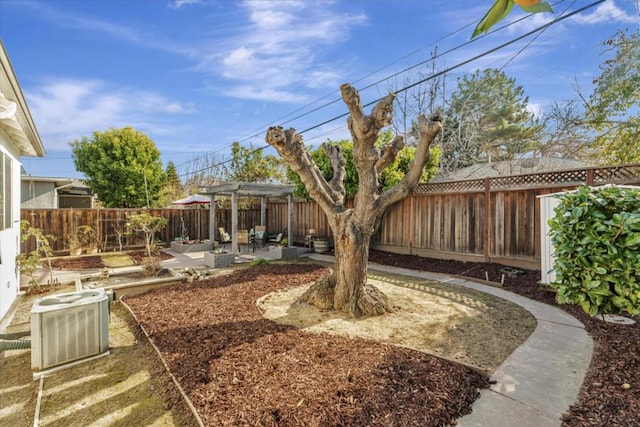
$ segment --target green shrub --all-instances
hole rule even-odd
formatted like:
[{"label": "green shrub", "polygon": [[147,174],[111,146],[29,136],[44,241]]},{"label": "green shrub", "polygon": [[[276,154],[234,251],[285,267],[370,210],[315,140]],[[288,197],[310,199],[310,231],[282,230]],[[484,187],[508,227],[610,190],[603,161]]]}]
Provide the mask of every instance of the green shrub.
[{"label": "green shrub", "polygon": [[556,216],[549,220],[551,238],[555,249],[555,263],[556,281],[550,284],[557,289],[557,301],[562,304],[570,303],[580,305],[589,315],[594,316],[600,313],[613,313],[625,311],[633,315],[640,315],[640,188],[605,187],[597,188],[582,187],[574,192],[566,193],[560,197],[560,203],[555,209]]},{"label": "green shrub", "polygon": [[269,264],[269,261],[266,259],[262,258],[258,258],[251,261],[250,266],[252,267],[256,266]]},{"label": "green shrub", "polygon": [[28,284],[38,287],[40,286],[35,273],[46,261],[49,273],[49,285],[55,285],[57,280],[54,277],[50,258],[53,256],[53,252],[51,242],[55,240],[54,235],[45,235],[42,230],[36,227],[32,227],[27,220],[21,220],[20,224],[21,230],[20,241],[25,242],[33,238],[36,242],[36,248],[28,253],[20,253],[16,258],[17,266],[21,274],[26,274],[30,279]]}]

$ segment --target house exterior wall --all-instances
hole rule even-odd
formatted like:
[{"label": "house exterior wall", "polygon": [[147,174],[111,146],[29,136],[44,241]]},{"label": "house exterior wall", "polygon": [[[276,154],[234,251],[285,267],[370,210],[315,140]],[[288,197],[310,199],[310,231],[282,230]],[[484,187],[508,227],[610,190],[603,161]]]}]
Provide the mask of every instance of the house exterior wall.
[{"label": "house exterior wall", "polygon": [[8,211],[3,210],[0,233],[0,327],[17,296],[19,288],[19,280],[15,261],[20,249],[20,182],[21,156],[34,156],[43,157],[45,153],[44,147],[40,138],[2,41],[0,38],[0,105],[0,153],[3,159],[2,180],[3,208],[9,206]]},{"label": "house exterior wall", "polygon": [[58,208],[58,200],[57,193],[54,182],[47,182],[31,180],[23,178],[21,185],[21,207],[29,209],[46,208]]},{"label": "house exterior wall", "polygon": [[19,150],[10,142],[7,134],[0,127],[0,158],[9,159],[11,166],[10,175],[4,170],[3,184],[8,177],[11,181],[11,221],[8,227],[0,230],[0,319],[2,319],[8,311],[17,296],[19,289],[19,282],[18,275],[16,271],[16,257],[19,251],[20,223],[20,173]]}]

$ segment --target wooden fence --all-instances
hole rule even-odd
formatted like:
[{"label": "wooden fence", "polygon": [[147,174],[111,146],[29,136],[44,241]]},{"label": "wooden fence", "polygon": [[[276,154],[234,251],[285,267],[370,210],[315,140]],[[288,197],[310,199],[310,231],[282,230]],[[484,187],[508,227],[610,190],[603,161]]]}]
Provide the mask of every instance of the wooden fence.
[{"label": "wooden fence", "polygon": [[[69,250],[68,238],[79,226],[88,225],[97,230],[100,246],[103,251],[119,250],[121,242],[124,249],[143,245],[143,241],[140,235],[123,235],[128,216],[141,210],[139,209],[79,209],[65,208],[63,209],[21,209],[21,218],[29,221],[32,226],[42,229],[44,233],[57,237],[52,244],[54,252],[58,254]],[[184,234],[193,240],[203,240],[209,238],[209,209],[150,209],[149,214],[156,216],[161,216],[167,219],[167,226],[158,233],[159,240],[163,242],[169,242]],[[238,212],[239,229],[248,229],[260,223],[260,208],[243,210]],[[230,229],[231,225],[231,211],[227,209],[216,209],[216,222],[218,226]],[[21,251],[32,251],[35,247],[35,241],[22,242]]]},{"label": "wooden fence", "polygon": [[597,186],[607,184],[631,184],[640,185],[640,164],[604,168],[590,168],[462,181],[419,184],[412,195],[390,208],[387,212],[373,246],[386,251],[455,260],[494,262],[517,267],[539,269],[541,248],[540,223],[540,205],[538,196],[577,188],[582,185]]},{"label": "wooden fence", "polygon": [[[518,267],[540,269],[540,212],[538,196],[575,188],[581,185],[626,184],[640,185],[640,164],[602,168],[590,168],[534,174],[461,181],[419,184],[412,195],[391,207],[386,213],[380,229],[374,238],[373,247],[384,251],[457,260],[495,262]],[[63,251],[68,248],[65,239],[72,227],[87,224],[98,228],[104,251],[118,248],[115,236],[126,220],[126,215],[136,210],[118,209],[22,209],[22,218],[30,221],[33,225],[59,237],[54,246],[55,251]],[[182,223],[191,239],[208,239],[209,209],[151,209],[152,214],[167,217],[168,224],[158,237],[166,243],[181,235]],[[314,201],[299,201],[294,203],[294,235],[300,243],[310,228],[315,228],[317,236],[332,236],[325,214]],[[287,226],[287,203],[271,200],[267,207],[267,231],[277,234]],[[260,209],[238,211],[239,229],[249,229],[259,224]],[[216,224],[231,229],[231,212],[227,209],[216,209]],[[31,250],[33,243],[28,241],[21,250]],[[126,245],[140,244],[140,240],[130,239]]]}]

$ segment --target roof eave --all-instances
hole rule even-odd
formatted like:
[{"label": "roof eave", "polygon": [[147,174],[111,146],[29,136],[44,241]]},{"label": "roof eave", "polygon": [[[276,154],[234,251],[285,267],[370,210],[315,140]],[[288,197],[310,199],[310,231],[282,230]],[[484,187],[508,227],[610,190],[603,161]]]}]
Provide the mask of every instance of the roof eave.
[{"label": "roof eave", "polygon": [[0,96],[2,96],[11,102],[16,102],[18,108],[16,112],[12,117],[0,119],[0,124],[19,149],[21,155],[37,157],[44,157],[45,153],[44,145],[41,140],[12,66],[2,40],[0,38]]}]

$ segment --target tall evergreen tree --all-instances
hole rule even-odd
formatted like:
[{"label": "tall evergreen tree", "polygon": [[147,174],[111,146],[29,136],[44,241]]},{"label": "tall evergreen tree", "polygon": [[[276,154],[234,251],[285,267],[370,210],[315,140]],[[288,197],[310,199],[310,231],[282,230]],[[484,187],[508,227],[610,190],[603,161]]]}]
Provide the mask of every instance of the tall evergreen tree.
[{"label": "tall evergreen tree", "polygon": [[514,79],[508,77],[504,72],[494,69],[486,69],[458,79],[457,90],[452,94],[447,112],[442,145],[442,170],[449,171],[479,163],[506,160],[513,160],[517,155],[533,150],[539,140],[540,128],[532,122],[533,114],[527,110],[528,98],[524,93],[522,86],[516,86]]},{"label": "tall evergreen tree", "polygon": [[175,165],[173,161],[169,161],[163,175],[163,185],[160,191],[160,206],[169,206],[174,201],[184,197],[185,193]]}]

